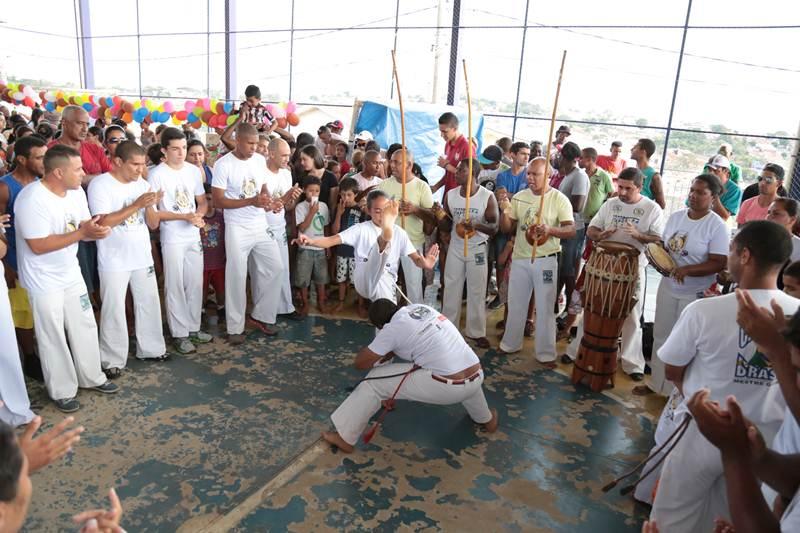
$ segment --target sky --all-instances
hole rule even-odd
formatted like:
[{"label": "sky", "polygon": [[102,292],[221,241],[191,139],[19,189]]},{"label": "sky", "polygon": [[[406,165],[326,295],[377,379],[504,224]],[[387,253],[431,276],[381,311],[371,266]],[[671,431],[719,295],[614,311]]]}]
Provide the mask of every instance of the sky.
[{"label": "sky", "polygon": [[[530,2],[521,81],[519,74],[526,0],[462,0],[460,55],[467,63],[472,98],[497,102],[478,111],[491,112],[503,104],[513,104],[519,84],[520,99],[538,105],[550,112],[562,49],[568,51],[559,110],[573,118],[610,117],[632,123],[641,118],[654,126],[667,126],[683,30],[687,4],[683,1],[622,0],[609,2],[567,0],[560,2]],[[693,0],[690,26],[714,26],[688,30],[672,125],[699,129],[720,123],[736,131],[757,134],[784,131],[796,136],[800,114],[800,59],[795,52],[800,38],[800,2],[761,0],[758,5],[740,0]],[[388,101],[392,95],[390,50],[396,45],[401,88],[405,99],[445,102],[451,43],[450,29],[436,30],[439,11],[438,0],[400,0],[399,33],[394,33],[395,1],[296,0],[291,96],[296,102],[321,101],[347,105],[356,98]],[[139,92],[137,57],[141,57],[142,86],[163,86],[170,94],[203,96],[208,90],[225,93],[224,36],[205,32],[224,32],[223,0],[140,0],[137,33],[137,0],[89,1],[96,86],[120,93]],[[49,79],[56,84],[80,83],[74,0],[37,0],[37,9],[4,10],[0,15],[0,73],[5,76]],[[235,0],[237,83],[240,94],[248,83],[260,84],[263,93],[289,100],[291,1]],[[656,28],[543,28],[538,25],[613,26],[673,26]],[[452,23],[452,1],[442,0],[442,25]],[[723,29],[719,26],[798,25],[794,28]],[[463,77],[459,70],[457,88],[463,97]],[[495,124],[501,129],[511,122],[496,118]],[[438,89],[434,95],[434,72],[438,72]]]}]

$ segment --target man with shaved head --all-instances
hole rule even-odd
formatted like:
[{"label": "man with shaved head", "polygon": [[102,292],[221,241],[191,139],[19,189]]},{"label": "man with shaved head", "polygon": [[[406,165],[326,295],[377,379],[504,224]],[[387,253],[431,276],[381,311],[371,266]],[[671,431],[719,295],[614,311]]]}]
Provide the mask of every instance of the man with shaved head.
[{"label": "man with shaved head", "polygon": [[277,314],[292,320],[299,320],[303,317],[296,311],[292,301],[292,293],[290,279],[288,241],[286,225],[286,211],[293,211],[297,200],[303,191],[298,187],[293,187],[291,173],[288,169],[288,164],[291,154],[291,148],[285,140],[278,138],[269,141],[267,149],[267,188],[273,199],[280,199],[281,206],[278,210],[266,209],[266,216],[269,229],[278,244],[283,265],[283,271],[277,310]]},{"label": "man with shaved head", "polygon": [[[432,229],[435,224],[435,218],[432,211],[433,203],[431,188],[428,184],[414,175],[412,171],[414,160],[412,152],[407,149],[399,149],[392,154],[390,162],[392,176],[381,182],[378,189],[386,193],[388,197],[400,201],[400,214],[405,215],[404,228],[410,241],[420,256],[424,256],[425,231],[426,221]],[[413,303],[423,303],[422,270],[407,255],[403,255],[400,260],[403,271],[408,298]],[[406,194],[405,201],[402,201],[402,180],[405,172]],[[406,168],[404,173],[403,166],[404,152]],[[402,215],[399,223],[403,224]]]},{"label": "man with shaved head", "polygon": [[[212,195],[215,206],[224,209],[226,257],[225,286],[225,303],[228,340],[233,345],[242,344],[244,339],[245,322],[269,336],[277,335],[277,330],[272,327],[276,320],[284,266],[277,241],[269,229],[264,209],[279,213],[283,208],[280,199],[272,198],[267,184],[268,172],[266,160],[256,150],[259,139],[255,126],[241,121],[235,128],[235,149],[216,161],[212,186]],[[252,312],[247,316],[246,280],[248,272],[248,263],[251,268]]]},{"label": "man with shaved head", "polygon": [[365,152],[362,164],[362,171],[352,176],[358,184],[360,193],[368,193],[383,182],[379,175],[381,164],[380,157],[380,153],[373,150]]}]

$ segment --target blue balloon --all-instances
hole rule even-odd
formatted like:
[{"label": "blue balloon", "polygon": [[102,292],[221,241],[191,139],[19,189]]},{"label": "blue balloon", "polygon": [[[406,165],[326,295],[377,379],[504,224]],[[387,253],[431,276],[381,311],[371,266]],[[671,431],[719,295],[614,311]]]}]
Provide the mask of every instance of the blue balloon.
[{"label": "blue balloon", "polygon": [[88,112],[92,110],[93,109],[93,105],[91,103],[87,102],[85,103],[84,103],[82,107]]},{"label": "blue balloon", "polygon": [[226,114],[230,114],[233,108],[233,104],[227,102],[225,103],[224,103],[223,107]]},{"label": "blue balloon", "polygon": [[133,115],[133,119],[137,122],[142,122],[147,115],[148,112],[146,108],[141,108],[134,111]]},{"label": "blue balloon", "polygon": [[113,99],[112,97],[108,97],[104,100],[106,101],[106,106],[110,108],[111,106],[112,108],[114,104]]},{"label": "blue balloon", "polygon": [[56,107],[55,103],[53,102],[47,102],[45,106],[47,110],[51,112],[55,111]]},{"label": "blue balloon", "polygon": [[187,115],[187,121],[191,123],[198,121],[200,119],[192,112]]}]

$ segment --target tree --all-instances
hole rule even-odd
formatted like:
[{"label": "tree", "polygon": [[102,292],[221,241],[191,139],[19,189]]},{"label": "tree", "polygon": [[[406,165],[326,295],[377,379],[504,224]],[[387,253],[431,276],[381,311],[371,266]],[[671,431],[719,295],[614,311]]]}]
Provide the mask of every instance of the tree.
[{"label": "tree", "polygon": [[648,124],[648,122],[646,118],[638,118],[635,122],[636,126],[643,127],[647,126]]}]

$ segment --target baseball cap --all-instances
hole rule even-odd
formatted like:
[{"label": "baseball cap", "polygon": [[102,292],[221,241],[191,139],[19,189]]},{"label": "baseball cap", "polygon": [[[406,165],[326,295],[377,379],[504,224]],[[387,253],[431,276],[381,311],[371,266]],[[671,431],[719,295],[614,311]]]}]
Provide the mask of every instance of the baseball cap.
[{"label": "baseball cap", "polygon": [[330,127],[338,129],[343,129],[343,123],[339,120],[338,119],[326,124]]},{"label": "baseball cap", "polygon": [[364,130],[360,132],[355,136],[355,140],[365,141],[369,141],[373,140],[373,136],[372,135],[369,131],[365,130]]},{"label": "baseball cap", "polygon": [[727,157],[720,154],[716,154],[707,165],[711,168],[718,169],[722,168],[730,170],[730,163]]},{"label": "baseball cap", "polygon": [[502,150],[499,146],[495,145],[489,145],[482,153],[478,158],[479,162],[486,165],[495,163],[499,162],[502,158],[503,154]]},{"label": "baseball cap", "polygon": [[571,131],[568,125],[560,125],[556,133],[558,133],[556,134],[563,132],[567,134],[567,135],[571,135]]}]

